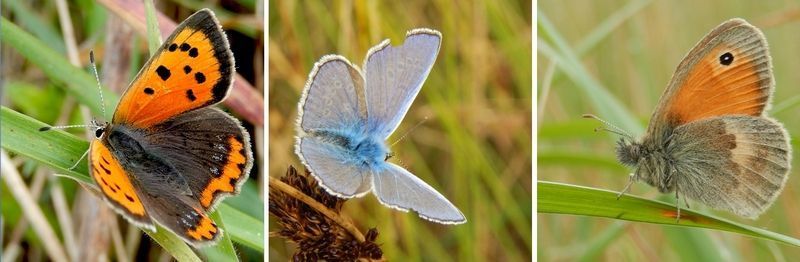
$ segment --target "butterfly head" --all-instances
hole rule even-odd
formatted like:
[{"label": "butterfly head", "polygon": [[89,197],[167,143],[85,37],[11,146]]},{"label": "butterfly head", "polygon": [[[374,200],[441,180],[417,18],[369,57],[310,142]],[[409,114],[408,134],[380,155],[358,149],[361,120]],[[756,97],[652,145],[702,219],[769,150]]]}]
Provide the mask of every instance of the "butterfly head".
[{"label": "butterfly head", "polygon": [[109,126],[109,122],[100,122],[95,119],[91,119],[91,127],[93,132],[96,139],[101,139],[105,133]]},{"label": "butterfly head", "polygon": [[619,161],[628,166],[635,166],[639,161],[643,157],[647,154],[647,149],[645,148],[643,143],[637,141],[633,136],[619,128],[596,116],[591,114],[584,114],[583,118],[591,118],[599,121],[605,125],[594,130],[597,131],[606,131],[620,135],[621,137],[617,142],[616,153]]},{"label": "butterfly head", "polygon": [[643,144],[637,142],[627,137],[623,137],[617,141],[616,152],[617,157],[619,161],[623,164],[627,166],[636,166],[640,159],[646,155],[647,151]]}]

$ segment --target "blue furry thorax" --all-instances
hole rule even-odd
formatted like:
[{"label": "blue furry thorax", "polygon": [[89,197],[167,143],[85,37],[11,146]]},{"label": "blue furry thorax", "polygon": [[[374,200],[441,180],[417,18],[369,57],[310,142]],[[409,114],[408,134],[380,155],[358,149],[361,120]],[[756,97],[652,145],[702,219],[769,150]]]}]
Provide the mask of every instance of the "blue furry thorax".
[{"label": "blue furry thorax", "polygon": [[345,157],[348,163],[354,165],[363,166],[370,169],[380,169],[384,164],[389,151],[382,138],[375,134],[371,134],[364,132],[354,132],[347,130],[318,130],[313,132],[315,136],[330,143],[342,147],[348,156]]}]

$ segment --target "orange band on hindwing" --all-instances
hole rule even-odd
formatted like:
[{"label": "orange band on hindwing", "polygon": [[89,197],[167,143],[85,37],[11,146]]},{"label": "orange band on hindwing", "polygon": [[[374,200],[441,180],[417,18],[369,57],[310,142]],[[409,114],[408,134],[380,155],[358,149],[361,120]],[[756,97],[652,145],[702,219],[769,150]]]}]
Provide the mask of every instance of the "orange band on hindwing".
[{"label": "orange band on hindwing", "polygon": [[215,239],[215,238],[219,232],[217,225],[206,215],[199,210],[195,210],[199,216],[197,221],[195,225],[190,226],[185,232],[192,240],[199,241],[206,241]]},{"label": "orange band on hindwing", "polygon": [[237,186],[242,178],[244,169],[247,164],[247,156],[244,147],[243,141],[235,136],[229,136],[228,141],[230,150],[227,155],[227,160],[222,168],[221,174],[210,180],[203,190],[200,199],[201,205],[207,209],[213,204],[219,193],[233,193],[237,190]]},{"label": "orange band on hindwing", "polygon": [[90,160],[90,171],[95,182],[100,188],[105,198],[128,217],[138,222],[149,224],[149,218],[143,204],[126,172],[106,146],[100,140],[96,140],[91,143],[89,158]]}]

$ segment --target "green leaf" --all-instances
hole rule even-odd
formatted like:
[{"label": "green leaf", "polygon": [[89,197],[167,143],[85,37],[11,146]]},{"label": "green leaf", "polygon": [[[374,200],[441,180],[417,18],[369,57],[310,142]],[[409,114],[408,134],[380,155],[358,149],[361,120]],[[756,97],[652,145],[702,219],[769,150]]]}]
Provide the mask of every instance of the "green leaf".
[{"label": "green leaf", "polygon": [[[264,237],[263,230],[264,226],[263,221],[254,217],[246,215],[245,213],[228,205],[220,205],[217,212],[218,213],[222,214],[222,218],[225,223],[226,228],[231,235],[231,239],[236,242],[262,252],[264,251]],[[263,206],[263,202],[259,203]]]},{"label": "green leaf", "polygon": [[89,144],[85,141],[61,130],[52,130],[40,133],[39,129],[48,125],[5,107],[0,107],[0,134],[2,147],[11,152],[26,156],[59,171],[63,174],[75,180],[90,184],[94,184],[88,174],[88,169],[85,163],[80,164],[73,170],[67,169],[77,162],[81,155],[88,150]]},{"label": "green leaf", "polygon": [[[28,61],[32,63],[42,70],[49,79],[65,84],[70,95],[74,96],[80,103],[90,108],[94,115],[102,115],[100,99],[95,78],[89,74],[84,69],[74,66],[61,54],[51,49],[39,40],[23,30],[5,18],[0,16],[0,33],[4,37],[0,37],[0,40],[12,47]],[[118,96],[109,90],[104,90],[103,94],[107,101],[113,101],[110,108],[115,108]]]},{"label": "green leaf", "polygon": [[177,261],[201,261],[200,259],[184,241],[180,238],[167,230],[160,225],[156,224],[157,231],[155,232],[144,230],[143,231],[174,257]]},{"label": "green leaf", "polygon": [[156,12],[153,2],[153,0],[146,0],[144,1],[146,20],[146,24],[148,40],[148,48],[151,54],[155,53],[160,46],[162,42],[161,35],[158,24]]},{"label": "green leaf", "polygon": [[702,228],[732,232],[752,237],[766,239],[800,247],[800,240],[774,232],[719,218],[688,209],[681,209],[680,221],[676,223],[676,207],[663,202],[626,195],[617,200],[617,192],[551,182],[539,181],[537,185],[538,197],[538,213],[567,214],[589,216],[676,226],[690,228]]},{"label": "green leaf", "polygon": [[[631,112],[622,106],[623,104],[615,97],[598,81],[589,72],[583,65],[575,52],[557,30],[544,13],[538,12],[538,27],[541,35],[538,41],[538,51],[549,59],[557,63],[558,67],[580,88],[581,93],[585,94],[594,107],[598,110],[598,116],[619,127],[628,132],[635,134],[642,133],[643,129],[642,125],[636,122],[635,118]],[[547,43],[548,38],[551,42]]]}]

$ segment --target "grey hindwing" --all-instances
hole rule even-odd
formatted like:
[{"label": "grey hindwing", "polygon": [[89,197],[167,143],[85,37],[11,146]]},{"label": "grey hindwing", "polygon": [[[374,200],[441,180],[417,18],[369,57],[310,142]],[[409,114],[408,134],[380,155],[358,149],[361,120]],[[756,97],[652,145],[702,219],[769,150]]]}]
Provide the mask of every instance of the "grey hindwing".
[{"label": "grey hindwing", "polygon": [[675,129],[666,149],[671,158],[679,193],[714,208],[727,210],[744,217],[755,218],[771,205],[785,184],[791,160],[791,154],[787,134],[779,123],[769,118],[739,115],[710,118],[698,121],[681,126]]},{"label": "grey hindwing", "polygon": [[[186,181],[189,189],[196,200],[200,198],[204,189],[208,186],[209,181],[220,176],[228,162],[228,155],[231,149],[228,139],[233,137],[243,144],[244,155],[247,159],[247,163],[243,166],[239,166],[242,175],[235,180],[229,182],[235,187],[235,192],[224,192],[228,194],[235,194],[246,179],[252,166],[252,155],[248,134],[236,119],[216,108],[205,108],[185,113],[156,126],[143,140],[148,148],[148,152],[162,159],[177,171]],[[151,185],[158,188],[160,185]]]}]

